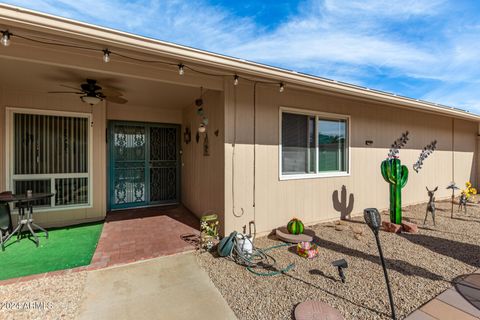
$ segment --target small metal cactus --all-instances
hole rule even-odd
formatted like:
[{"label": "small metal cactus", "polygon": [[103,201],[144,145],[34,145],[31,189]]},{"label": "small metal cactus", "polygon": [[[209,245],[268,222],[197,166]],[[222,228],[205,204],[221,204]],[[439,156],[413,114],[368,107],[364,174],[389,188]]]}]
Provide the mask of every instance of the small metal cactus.
[{"label": "small metal cactus", "polygon": [[429,199],[429,201],[427,205],[425,218],[424,220],[424,224],[426,223],[427,215],[428,217],[428,212],[431,212],[432,216],[433,224],[435,227],[435,214],[436,210],[435,205],[435,199],[434,194],[438,189],[438,185],[435,189],[431,190],[428,189],[428,187],[426,187],[428,193]]}]

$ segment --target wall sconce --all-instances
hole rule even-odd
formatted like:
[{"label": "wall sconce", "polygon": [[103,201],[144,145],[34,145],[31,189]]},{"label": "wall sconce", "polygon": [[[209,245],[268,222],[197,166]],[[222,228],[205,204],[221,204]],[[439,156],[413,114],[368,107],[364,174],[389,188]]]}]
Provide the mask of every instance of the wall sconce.
[{"label": "wall sconce", "polygon": [[369,146],[373,144],[373,140],[366,140],[365,143],[365,145]]}]

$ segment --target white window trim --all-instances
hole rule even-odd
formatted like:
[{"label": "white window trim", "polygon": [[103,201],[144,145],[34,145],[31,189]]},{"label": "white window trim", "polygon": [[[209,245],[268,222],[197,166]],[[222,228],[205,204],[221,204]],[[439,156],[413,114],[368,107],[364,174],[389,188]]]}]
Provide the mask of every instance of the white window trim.
[{"label": "white window trim", "polygon": [[[5,126],[6,130],[5,140],[5,144],[7,152],[5,153],[6,173],[6,190],[12,190],[13,184],[13,174],[14,170],[13,166],[14,162],[14,134],[13,129],[14,113],[16,113],[60,116],[86,118],[90,124],[88,132],[88,141],[89,145],[88,150],[88,172],[83,174],[61,174],[17,175],[16,179],[21,180],[32,179],[39,179],[43,177],[51,179],[68,177],[70,175],[75,175],[75,177],[88,177],[89,183],[88,204],[79,204],[50,207],[46,208],[42,207],[36,208],[34,212],[41,212],[60,211],[76,209],[84,209],[93,207],[93,181],[92,177],[93,167],[93,129],[92,114],[88,113],[61,111],[12,107],[6,107]],[[54,200],[52,196],[52,204]]]},{"label": "white window trim", "polygon": [[[279,129],[278,133],[279,141],[278,155],[279,161],[279,181],[288,180],[309,179],[335,177],[347,177],[351,175],[351,119],[350,115],[323,112],[319,111],[279,106]],[[318,138],[316,133],[315,136],[316,162],[317,173],[286,174],[283,174],[282,169],[282,116],[284,112],[316,117],[316,123],[318,126],[318,118],[324,119],[341,120],[347,120],[347,138],[348,142],[347,155],[347,171],[322,172],[318,172]]]}]

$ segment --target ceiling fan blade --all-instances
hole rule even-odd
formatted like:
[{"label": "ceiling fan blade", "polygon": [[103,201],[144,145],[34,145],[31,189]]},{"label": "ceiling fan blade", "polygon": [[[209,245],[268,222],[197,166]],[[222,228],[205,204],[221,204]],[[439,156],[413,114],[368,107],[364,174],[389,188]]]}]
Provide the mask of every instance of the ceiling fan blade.
[{"label": "ceiling fan blade", "polygon": [[50,91],[47,93],[53,93],[57,94],[55,93],[70,94],[84,94],[83,92],[79,92],[65,91]]},{"label": "ceiling fan blade", "polygon": [[79,89],[81,88],[77,87],[66,85],[61,84],[60,86],[67,88],[77,90],[81,90]]},{"label": "ceiling fan blade", "polygon": [[102,89],[102,93],[107,96],[121,96],[124,94],[118,90],[110,88],[105,87]]},{"label": "ceiling fan blade", "polygon": [[128,100],[124,98],[117,96],[107,96],[106,99],[107,101],[119,104],[124,104],[128,102]]}]

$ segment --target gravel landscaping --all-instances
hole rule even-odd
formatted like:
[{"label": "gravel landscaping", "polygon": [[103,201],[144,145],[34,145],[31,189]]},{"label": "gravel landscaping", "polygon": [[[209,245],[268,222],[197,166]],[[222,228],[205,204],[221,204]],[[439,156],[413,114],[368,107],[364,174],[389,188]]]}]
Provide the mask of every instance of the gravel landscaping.
[{"label": "gravel landscaping", "polygon": [[78,309],[79,302],[83,292],[87,274],[84,270],[83,272],[71,272],[61,275],[50,276],[23,282],[0,286],[0,319],[4,320],[17,319],[27,320],[34,319],[75,319]]},{"label": "gravel landscaping", "polygon": [[[311,261],[297,256],[290,247],[282,247],[271,252],[281,268],[293,262],[297,266],[286,274],[269,277],[256,276],[240,266],[228,260],[209,253],[198,253],[197,257],[200,264],[207,272],[239,319],[292,319],[294,307],[300,302],[311,299],[319,299],[338,309],[348,319],[389,319],[390,311],[382,269],[379,261],[377,247],[372,232],[363,222],[363,217],[358,217],[351,221],[319,224],[311,227],[316,234],[315,242],[320,246],[320,255]],[[403,318],[429,300],[451,286],[450,282],[458,276],[476,271],[480,266],[480,209],[478,205],[469,205],[467,214],[458,212],[455,205],[455,219],[450,218],[450,202],[437,202],[436,227],[433,228],[430,215],[427,221],[427,226],[423,226],[426,204],[405,207],[403,219],[419,224],[419,234],[396,234],[381,232],[380,236],[392,286],[398,317]],[[346,272],[347,281],[344,285],[340,282],[336,268],[332,267],[331,262],[343,258],[348,261],[349,266]],[[270,236],[256,239],[255,245],[261,249],[281,243]],[[385,211],[382,215],[382,220],[389,220]]]}]

